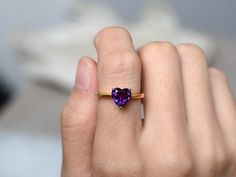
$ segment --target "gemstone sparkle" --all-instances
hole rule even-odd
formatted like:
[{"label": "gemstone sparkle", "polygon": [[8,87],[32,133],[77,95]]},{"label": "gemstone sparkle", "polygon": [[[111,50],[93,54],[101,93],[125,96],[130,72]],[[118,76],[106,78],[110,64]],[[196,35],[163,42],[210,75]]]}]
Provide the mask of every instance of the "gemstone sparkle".
[{"label": "gemstone sparkle", "polygon": [[131,89],[126,88],[120,89],[122,88],[114,88],[113,90],[112,88],[112,93],[111,93],[113,101],[121,108],[127,104],[130,100],[132,95],[131,93]]}]

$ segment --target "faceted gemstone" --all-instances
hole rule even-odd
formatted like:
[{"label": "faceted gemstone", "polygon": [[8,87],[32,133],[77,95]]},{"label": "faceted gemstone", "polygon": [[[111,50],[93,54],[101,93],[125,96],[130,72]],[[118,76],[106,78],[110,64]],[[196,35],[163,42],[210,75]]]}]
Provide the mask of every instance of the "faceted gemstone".
[{"label": "faceted gemstone", "polygon": [[114,88],[113,90],[112,88],[112,93],[111,93],[113,101],[121,108],[128,103],[131,98],[131,90],[127,88],[122,89],[120,88]]}]

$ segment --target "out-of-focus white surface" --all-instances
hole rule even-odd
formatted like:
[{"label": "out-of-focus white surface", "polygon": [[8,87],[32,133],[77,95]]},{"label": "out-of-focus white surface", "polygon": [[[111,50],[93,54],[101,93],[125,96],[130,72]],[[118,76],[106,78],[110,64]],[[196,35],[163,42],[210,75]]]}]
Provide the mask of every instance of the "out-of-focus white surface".
[{"label": "out-of-focus white surface", "polygon": [[[108,7],[104,5],[98,4],[79,6],[77,10],[81,13],[78,20],[72,23],[66,23],[60,26],[45,30],[18,32],[12,35],[12,43],[16,51],[21,54],[18,60],[33,79],[48,81],[69,89],[73,86],[75,69],[77,65],[78,58],[84,55],[93,56],[96,60],[96,54],[93,45],[93,38],[99,30],[107,26],[117,25],[126,27],[132,35],[135,47],[139,47],[144,44],[150,41],[170,41],[176,44],[181,43],[195,43],[202,47],[203,49],[208,55],[210,60],[214,50],[213,42],[207,36],[186,28],[182,26],[172,9],[167,4],[159,2],[146,7],[143,14],[140,18],[140,20],[133,23],[126,24]],[[95,14],[99,14],[99,20],[97,17]]]},{"label": "out-of-focus white surface", "polygon": [[1,132],[0,135],[0,176],[3,177],[60,177],[61,157],[61,145],[59,140],[55,138],[48,136],[37,136],[29,134],[25,134],[17,132],[12,131],[10,132]]},{"label": "out-of-focus white surface", "polygon": [[[68,0],[64,1],[50,0],[17,0],[19,1],[11,0],[1,0],[0,3],[0,66],[0,74],[5,76],[15,89],[25,84],[25,80],[21,77],[25,76],[19,71],[18,66],[14,61],[15,56],[13,56],[6,42],[9,36],[9,32],[19,27],[24,27],[43,28],[60,24],[61,23],[66,20],[65,15],[71,10],[66,10],[76,2],[79,7],[81,3],[89,2],[93,4],[94,0]],[[174,8],[178,16],[184,24],[198,30],[206,31],[209,33],[217,33],[221,35],[228,35],[230,34],[235,36],[236,32],[236,21],[234,17],[236,16],[235,5],[236,7],[236,1],[208,0],[189,1],[183,0],[170,0],[166,1]],[[125,19],[137,19],[142,12],[142,8],[151,2],[158,0],[144,0],[146,1],[138,0],[98,0],[99,3],[106,3]],[[99,14],[96,14],[99,20]]]},{"label": "out-of-focus white surface", "polygon": [[0,113],[0,177],[59,177],[62,160],[62,154],[60,130],[60,114],[63,106],[68,95],[66,93],[52,87],[44,86],[36,83],[22,90],[18,96],[14,100],[5,111]]}]

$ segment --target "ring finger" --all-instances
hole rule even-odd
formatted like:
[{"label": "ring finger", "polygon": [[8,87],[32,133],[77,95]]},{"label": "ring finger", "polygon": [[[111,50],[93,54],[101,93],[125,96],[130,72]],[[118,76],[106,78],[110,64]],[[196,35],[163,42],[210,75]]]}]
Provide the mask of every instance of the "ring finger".
[{"label": "ring finger", "polygon": [[[141,65],[140,60],[133,46],[131,38],[129,34],[125,29],[117,27],[110,27],[99,32],[95,39],[95,45],[98,55],[98,85],[99,91],[110,93],[112,88],[130,88],[133,93],[140,93],[141,77]],[[127,153],[123,153],[135,148],[129,148],[131,147],[135,147],[136,138],[141,129],[141,120],[140,116],[141,106],[141,102],[139,99],[131,100],[122,110],[115,104],[111,98],[105,98],[101,97],[98,101],[97,123],[94,148],[94,157],[99,164],[102,161],[106,161],[106,159],[114,159],[121,158],[122,153],[127,160]],[[129,157],[132,157],[132,152],[130,152]]]}]

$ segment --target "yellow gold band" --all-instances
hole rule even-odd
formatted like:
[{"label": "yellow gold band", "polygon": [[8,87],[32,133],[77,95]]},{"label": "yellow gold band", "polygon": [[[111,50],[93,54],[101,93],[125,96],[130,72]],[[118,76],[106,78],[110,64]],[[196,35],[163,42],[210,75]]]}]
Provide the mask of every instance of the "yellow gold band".
[{"label": "yellow gold band", "polygon": [[[140,99],[144,98],[144,93],[132,93],[132,94],[131,98],[136,99]],[[97,94],[98,97],[112,97],[112,95],[110,94],[105,93],[98,91]]]}]

